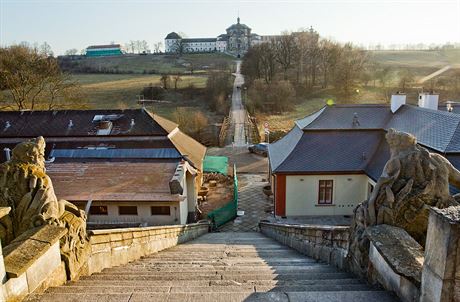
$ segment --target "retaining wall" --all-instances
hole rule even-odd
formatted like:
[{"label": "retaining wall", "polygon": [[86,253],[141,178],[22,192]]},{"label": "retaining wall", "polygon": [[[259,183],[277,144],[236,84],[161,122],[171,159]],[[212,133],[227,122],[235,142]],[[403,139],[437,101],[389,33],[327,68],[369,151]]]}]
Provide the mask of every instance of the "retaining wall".
[{"label": "retaining wall", "polygon": [[346,259],[348,248],[349,230],[349,226],[334,226],[312,225],[295,225],[261,222],[259,225],[261,233],[278,241],[308,256],[335,266],[341,269],[346,269]]}]

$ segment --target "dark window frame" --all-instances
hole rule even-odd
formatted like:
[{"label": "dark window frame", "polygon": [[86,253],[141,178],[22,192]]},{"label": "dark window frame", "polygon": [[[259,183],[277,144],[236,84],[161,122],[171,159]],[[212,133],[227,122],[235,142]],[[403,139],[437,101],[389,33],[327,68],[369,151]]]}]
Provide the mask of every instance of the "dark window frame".
[{"label": "dark window frame", "polygon": [[[89,210],[89,214],[92,215],[104,216],[108,216],[108,206],[104,205],[91,205]],[[96,211],[96,209],[100,209],[99,210],[103,209],[104,208],[106,209],[103,211]]]},{"label": "dark window frame", "polygon": [[[138,216],[138,207],[136,206],[118,206],[118,212],[119,216]],[[133,211],[133,213],[122,213],[122,209],[123,207],[126,211],[128,208],[135,209],[135,215]]]},{"label": "dark window frame", "polygon": [[[318,185],[318,202],[317,200],[318,205],[332,205],[333,203],[333,180],[329,179],[325,180],[319,180]],[[328,193],[330,195],[328,199],[327,198]]]},{"label": "dark window frame", "polygon": [[[150,208],[151,212],[151,216],[171,216],[171,207],[169,206],[151,206]],[[160,213],[154,213],[153,210],[154,208],[161,209],[167,209],[167,211],[164,211],[160,210]]]}]

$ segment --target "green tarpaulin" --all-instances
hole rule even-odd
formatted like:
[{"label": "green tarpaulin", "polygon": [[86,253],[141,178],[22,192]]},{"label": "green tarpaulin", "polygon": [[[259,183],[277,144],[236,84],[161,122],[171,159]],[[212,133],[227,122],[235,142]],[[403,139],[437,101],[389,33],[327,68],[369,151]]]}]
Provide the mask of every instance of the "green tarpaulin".
[{"label": "green tarpaulin", "polygon": [[208,217],[211,221],[213,230],[221,226],[237,217],[238,203],[238,181],[236,167],[234,164],[234,177],[233,175],[234,183],[234,193],[233,200],[229,201],[226,205],[222,207],[212,211],[213,212],[208,213]]},{"label": "green tarpaulin", "polygon": [[220,173],[224,175],[227,175],[228,169],[228,158],[223,156],[206,156],[204,159],[203,165],[203,169],[205,173],[209,173],[214,172]]}]

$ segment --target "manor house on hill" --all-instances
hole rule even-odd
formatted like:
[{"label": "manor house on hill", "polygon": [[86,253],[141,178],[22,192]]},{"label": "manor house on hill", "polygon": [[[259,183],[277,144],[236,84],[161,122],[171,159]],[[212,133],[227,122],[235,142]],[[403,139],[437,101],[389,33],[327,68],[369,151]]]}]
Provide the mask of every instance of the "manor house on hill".
[{"label": "manor house on hill", "polygon": [[167,35],[165,39],[165,53],[171,53],[184,52],[188,53],[205,52],[226,52],[239,57],[245,54],[251,46],[252,46],[269,40],[276,36],[261,36],[251,32],[251,28],[244,24],[240,23],[240,19],[238,16],[237,22],[226,29],[226,33],[222,34],[215,38],[182,38],[179,34],[172,32]]}]

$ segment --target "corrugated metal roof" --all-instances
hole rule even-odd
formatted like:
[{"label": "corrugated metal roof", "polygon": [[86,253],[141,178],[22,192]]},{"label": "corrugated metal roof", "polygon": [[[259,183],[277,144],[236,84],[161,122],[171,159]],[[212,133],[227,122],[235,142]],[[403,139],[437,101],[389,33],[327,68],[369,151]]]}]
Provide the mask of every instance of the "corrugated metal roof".
[{"label": "corrugated metal roof", "polygon": [[164,159],[181,158],[181,154],[177,150],[173,148],[158,148],[154,149],[56,149],[52,150],[50,156],[57,158],[116,158],[159,159]]}]

